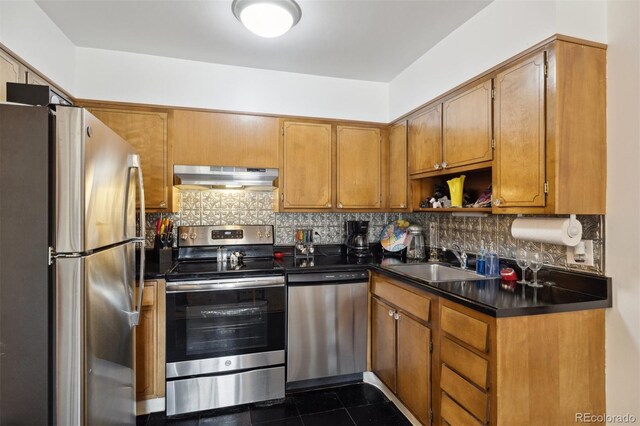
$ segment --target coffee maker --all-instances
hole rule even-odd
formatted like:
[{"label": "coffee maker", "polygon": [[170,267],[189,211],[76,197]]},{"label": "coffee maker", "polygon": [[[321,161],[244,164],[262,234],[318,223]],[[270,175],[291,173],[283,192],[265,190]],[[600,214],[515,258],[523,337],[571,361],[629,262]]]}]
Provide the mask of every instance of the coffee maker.
[{"label": "coffee maker", "polygon": [[345,221],[345,233],[346,235],[345,244],[347,248],[347,255],[358,257],[365,257],[369,255],[368,229],[369,223],[368,221]]}]

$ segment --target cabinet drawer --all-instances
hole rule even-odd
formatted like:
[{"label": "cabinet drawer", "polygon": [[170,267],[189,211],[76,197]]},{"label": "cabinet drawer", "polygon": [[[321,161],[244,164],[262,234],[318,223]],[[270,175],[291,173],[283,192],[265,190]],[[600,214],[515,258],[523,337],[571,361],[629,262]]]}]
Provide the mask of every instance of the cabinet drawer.
[{"label": "cabinet drawer", "polygon": [[465,314],[456,311],[444,305],[441,312],[441,329],[451,335],[477,349],[484,352],[488,352],[488,324],[480,320],[471,317]]},{"label": "cabinet drawer", "polygon": [[443,392],[441,402],[441,415],[443,424],[453,425],[476,426],[482,425],[471,415],[445,394]]},{"label": "cabinet drawer", "polygon": [[431,300],[427,298],[412,292],[392,283],[376,277],[373,282],[372,293],[387,301],[401,309],[425,321],[430,321],[430,314]]},{"label": "cabinet drawer", "polygon": [[487,389],[488,379],[488,361],[472,352],[457,344],[443,336],[441,343],[441,361],[445,364],[482,388]]},{"label": "cabinet drawer", "polygon": [[488,420],[488,395],[482,391],[444,365],[442,365],[441,376],[441,389],[468,411],[483,422]]}]

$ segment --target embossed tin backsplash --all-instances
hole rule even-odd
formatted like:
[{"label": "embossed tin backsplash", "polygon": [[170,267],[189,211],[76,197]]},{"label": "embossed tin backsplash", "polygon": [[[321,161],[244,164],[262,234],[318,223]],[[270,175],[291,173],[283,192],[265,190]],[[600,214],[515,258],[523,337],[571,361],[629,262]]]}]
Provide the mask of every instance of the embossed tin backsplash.
[{"label": "embossed tin backsplash", "polygon": [[[428,245],[428,231],[430,222],[438,225],[439,247],[446,247],[456,243],[470,253],[477,253],[483,240],[487,250],[492,242],[501,257],[513,259],[520,243],[530,250],[540,250],[544,255],[545,264],[563,269],[603,274],[605,257],[604,250],[604,216],[577,216],[583,227],[583,239],[593,240],[594,256],[594,266],[568,265],[566,261],[566,246],[519,241],[511,238],[510,227],[516,215],[488,215],[484,217],[457,217],[447,213],[414,213],[410,214],[388,213],[273,213],[274,193],[209,190],[180,190],[179,213],[162,215],[174,219],[177,226],[198,225],[263,224],[274,226],[277,245],[293,245],[293,230],[298,227],[313,227],[317,234],[314,241],[320,244],[342,244],[344,220],[366,220],[370,221],[369,236],[370,243],[377,241],[384,225],[394,220],[402,218],[423,226]],[[147,246],[152,247],[156,220],[160,214],[148,214],[146,218],[146,234]]]}]

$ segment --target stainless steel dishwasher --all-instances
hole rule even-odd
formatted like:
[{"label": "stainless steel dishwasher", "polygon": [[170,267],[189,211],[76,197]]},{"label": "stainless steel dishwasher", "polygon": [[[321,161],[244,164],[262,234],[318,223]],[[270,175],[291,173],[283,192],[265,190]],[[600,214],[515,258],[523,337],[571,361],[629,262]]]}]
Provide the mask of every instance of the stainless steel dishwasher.
[{"label": "stainless steel dishwasher", "polygon": [[290,273],[287,278],[288,299],[287,308],[288,315],[287,326],[287,389],[293,389],[307,387],[317,384],[325,384],[361,380],[366,366],[368,271],[355,271],[327,273]]}]

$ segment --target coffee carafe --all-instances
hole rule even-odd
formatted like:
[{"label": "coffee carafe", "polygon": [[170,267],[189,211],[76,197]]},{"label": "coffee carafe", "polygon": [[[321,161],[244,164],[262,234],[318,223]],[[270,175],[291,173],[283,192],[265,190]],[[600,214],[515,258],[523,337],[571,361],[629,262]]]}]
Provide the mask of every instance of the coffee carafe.
[{"label": "coffee carafe", "polygon": [[422,232],[423,228],[417,225],[410,225],[407,229],[411,237],[410,241],[407,247],[406,257],[409,259],[423,259],[426,257],[424,236]]},{"label": "coffee carafe", "polygon": [[364,257],[369,255],[368,228],[369,221],[345,221],[345,233],[346,235],[345,244],[347,248],[347,255],[359,257]]}]

